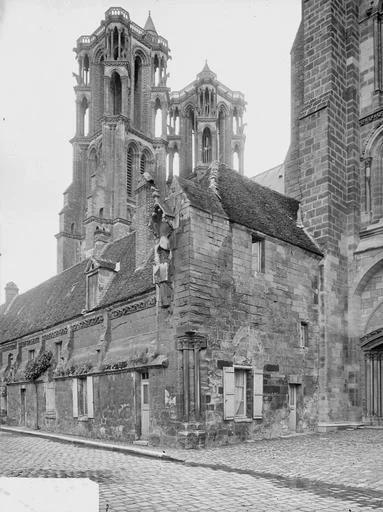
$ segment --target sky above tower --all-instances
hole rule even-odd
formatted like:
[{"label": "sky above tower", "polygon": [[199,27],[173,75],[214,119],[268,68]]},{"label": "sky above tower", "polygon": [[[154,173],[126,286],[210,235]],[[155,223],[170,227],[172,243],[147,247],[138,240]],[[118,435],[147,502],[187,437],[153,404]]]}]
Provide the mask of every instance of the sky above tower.
[{"label": "sky above tower", "polygon": [[74,72],[79,72],[72,49],[78,36],[92,34],[111,5],[119,5],[129,12],[131,20],[143,27],[150,11],[157,32],[168,40],[172,57],[168,65],[169,78],[168,83],[172,90],[178,90],[194,80],[206,61],[220,82],[245,94],[247,108],[245,116],[246,128],[245,175],[253,176],[284,161],[290,138],[290,51],[300,20],[300,0],[175,0],[135,0],[112,3],[108,0],[0,0],[0,59],[2,63],[2,77],[0,87],[0,304],[4,299],[4,285],[13,280],[23,292],[54,275],[56,271],[56,240],[54,236],[58,231],[58,213],[63,207],[62,195],[72,178],[72,148],[69,142],[75,130]]}]

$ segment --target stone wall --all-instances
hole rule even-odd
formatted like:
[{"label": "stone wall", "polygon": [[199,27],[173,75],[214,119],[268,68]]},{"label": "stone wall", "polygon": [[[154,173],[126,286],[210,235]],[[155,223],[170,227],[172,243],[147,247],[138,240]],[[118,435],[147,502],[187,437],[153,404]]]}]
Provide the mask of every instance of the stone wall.
[{"label": "stone wall", "polygon": [[[257,273],[252,268],[252,232],[240,226],[232,224],[222,216],[209,214],[194,208],[183,211],[177,238],[177,248],[174,252],[176,268],[180,270],[175,277],[175,295],[174,316],[179,332],[190,330],[206,337],[208,347],[201,351],[201,418],[207,430],[207,443],[217,443],[257,436],[277,435],[288,430],[289,414],[287,394],[289,379],[299,375],[298,430],[302,431],[315,428],[317,421],[318,355],[319,330],[318,317],[319,257],[280,241],[265,236],[265,272]],[[242,423],[223,420],[223,367],[234,364],[250,367],[264,372],[263,419]],[[300,347],[300,322],[308,324],[308,347]]]}]

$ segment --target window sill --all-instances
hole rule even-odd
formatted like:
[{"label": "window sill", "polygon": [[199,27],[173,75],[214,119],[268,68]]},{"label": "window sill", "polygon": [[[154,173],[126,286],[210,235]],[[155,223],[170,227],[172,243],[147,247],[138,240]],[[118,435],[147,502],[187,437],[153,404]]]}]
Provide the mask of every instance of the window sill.
[{"label": "window sill", "polygon": [[56,411],[54,410],[49,410],[45,412],[45,418],[50,419],[56,419]]},{"label": "window sill", "polygon": [[80,416],[78,417],[78,421],[84,422],[88,421],[89,417],[88,419],[88,416],[87,416],[83,415],[85,416]]},{"label": "window sill", "polygon": [[234,420],[235,423],[248,423],[252,422],[252,418],[244,417],[235,417]]}]

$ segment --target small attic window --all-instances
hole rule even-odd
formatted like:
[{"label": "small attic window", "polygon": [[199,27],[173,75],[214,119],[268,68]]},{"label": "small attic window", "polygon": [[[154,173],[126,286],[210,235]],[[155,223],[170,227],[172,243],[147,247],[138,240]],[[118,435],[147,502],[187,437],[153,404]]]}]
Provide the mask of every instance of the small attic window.
[{"label": "small attic window", "polygon": [[98,276],[98,272],[96,272],[92,274],[87,276],[87,302],[86,306],[88,310],[93,309],[97,304],[97,298]]},{"label": "small attic window", "polygon": [[252,274],[261,273],[265,273],[265,240],[254,236],[252,238],[252,253],[251,257],[252,265]]}]

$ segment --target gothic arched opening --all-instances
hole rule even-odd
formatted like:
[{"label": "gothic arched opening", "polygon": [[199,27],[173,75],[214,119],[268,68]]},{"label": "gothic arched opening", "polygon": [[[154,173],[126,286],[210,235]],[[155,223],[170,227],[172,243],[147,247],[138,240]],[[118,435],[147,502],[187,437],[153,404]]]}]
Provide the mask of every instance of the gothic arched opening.
[{"label": "gothic arched opening", "polygon": [[120,75],[114,71],[111,77],[111,83],[110,87],[111,91],[112,107],[113,116],[121,113],[122,99],[122,88]]},{"label": "gothic arched opening", "polygon": [[127,152],[126,171],[126,192],[128,197],[132,197],[133,181],[133,177],[134,155],[134,151],[132,147],[133,146],[130,146]]},{"label": "gothic arched opening", "polygon": [[173,175],[178,176],[179,176],[179,155],[178,148],[176,147],[174,148],[173,157]]},{"label": "gothic arched opening", "polygon": [[236,145],[233,152],[233,169],[238,172],[239,170],[239,159],[240,151],[238,146]]},{"label": "gothic arched opening", "polygon": [[89,105],[87,100],[85,96],[81,101],[80,112],[80,135],[83,136],[87,136],[89,132]]},{"label": "gothic arched opening", "polygon": [[218,117],[218,160],[222,163],[225,159],[225,113],[223,109],[220,109]]},{"label": "gothic arched opening", "polygon": [[238,134],[239,130],[239,116],[237,108],[235,107],[233,111],[233,132],[234,134]]},{"label": "gothic arched opening", "polygon": [[83,61],[83,79],[84,85],[89,85],[89,58],[87,54],[86,54]]},{"label": "gothic arched opening", "polygon": [[116,26],[113,31],[113,58],[114,60],[118,60],[119,56],[119,43],[118,30]]},{"label": "gothic arched opening", "polygon": [[141,128],[141,121],[142,99],[142,61],[140,57],[136,55],[134,63],[134,124],[136,128]]},{"label": "gothic arched opening", "polygon": [[160,65],[159,60],[157,55],[155,55],[153,62],[153,66],[154,84],[156,86],[158,86],[160,81]]},{"label": "gothic arched opening", "polygon": [[161,137],[162,135],[162,112],[161,103],[159,99],[160,98],[157,98],[155,104],[154,110],[155,116],[155,137]]},{"label": "gothic arched opening", "polygon": [[212,159],[212,141],[210,128],[206,127],[203,131],[202,140],[202,162],[205,163],[210,163]]},{"label": "gothic arched opening", "polygon": [[140,161],[140,173],[143,174],[147,169],[146,170],[147,164],[147,157],[145,153],[142,153]]}]

